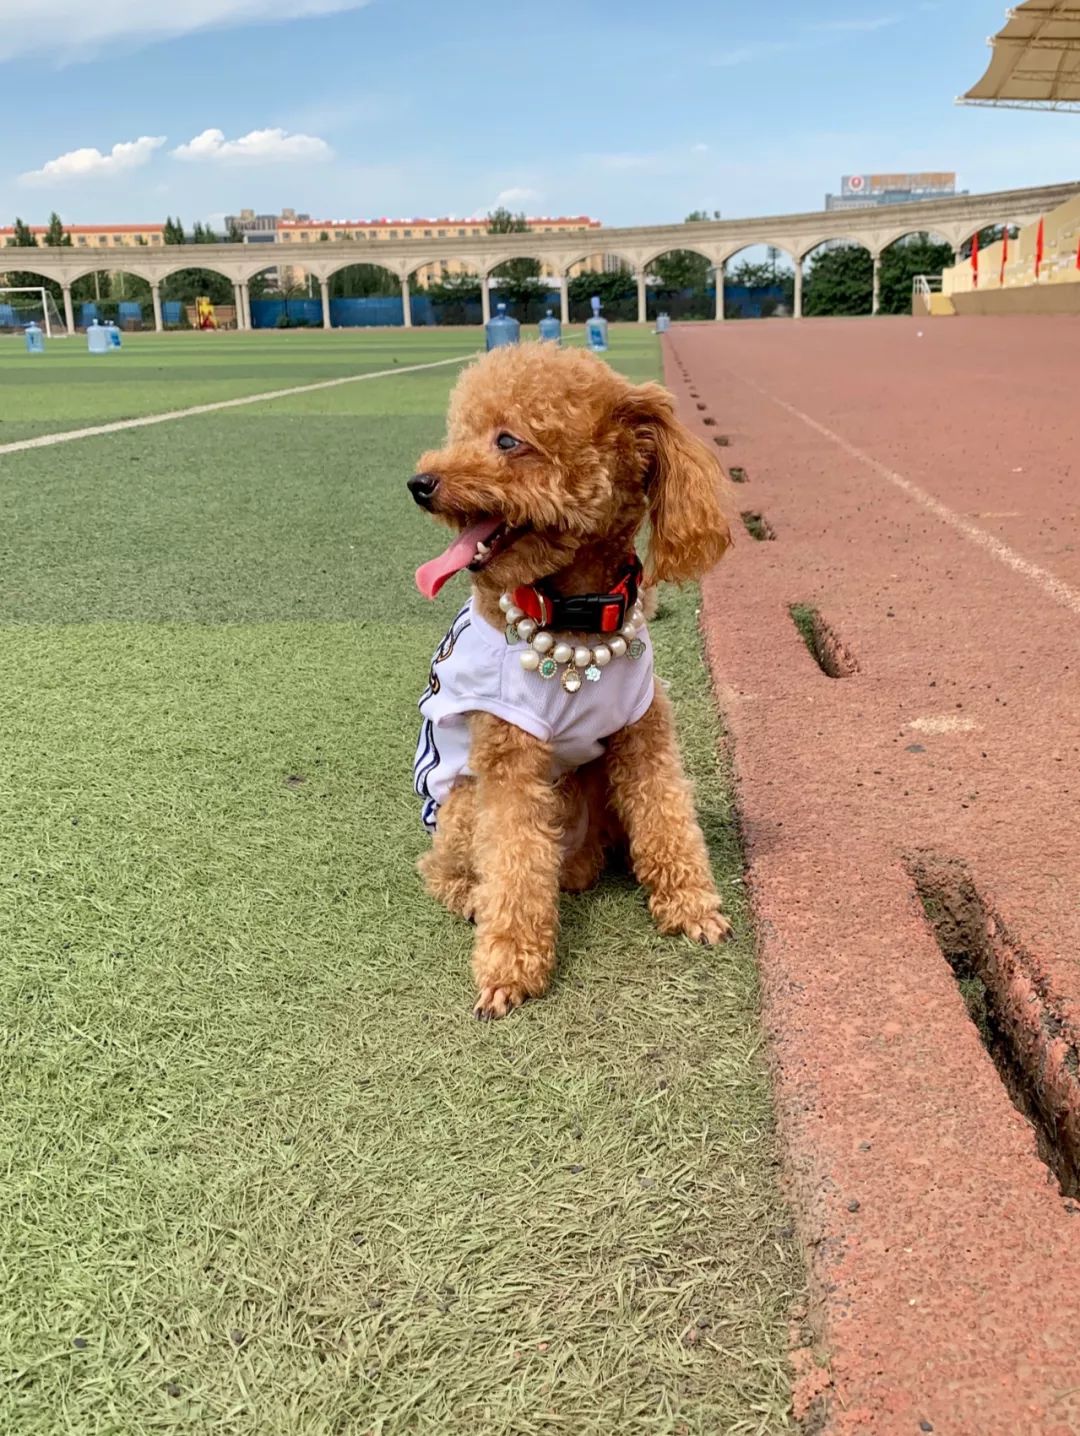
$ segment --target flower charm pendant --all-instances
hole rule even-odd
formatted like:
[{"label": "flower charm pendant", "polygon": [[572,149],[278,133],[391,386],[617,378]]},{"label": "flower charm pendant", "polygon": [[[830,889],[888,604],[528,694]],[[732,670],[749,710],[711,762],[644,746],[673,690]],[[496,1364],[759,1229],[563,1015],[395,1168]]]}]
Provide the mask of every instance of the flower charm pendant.
[{"label": "flower charm pendant", "polygon": [[599,681],[603,671],[593,663],[584,670],[584,676],[587,681],[595,683]]}]

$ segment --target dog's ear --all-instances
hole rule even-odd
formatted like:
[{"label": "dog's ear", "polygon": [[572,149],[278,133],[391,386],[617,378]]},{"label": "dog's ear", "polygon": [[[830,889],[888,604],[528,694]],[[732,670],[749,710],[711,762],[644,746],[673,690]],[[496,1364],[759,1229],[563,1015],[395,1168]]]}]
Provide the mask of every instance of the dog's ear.
[{"label": "dog's ear", "polygon": [[731,529],[720,500],[722,474],[719,463],[708,450],[676,417],[671,396],[660,384],[648,383],[633,387],[619,406],[618,419],[632,429],[643,466],[651,529],[647,569],[648,582],[681,582],[700,577],[717,563],[731,543]]}]

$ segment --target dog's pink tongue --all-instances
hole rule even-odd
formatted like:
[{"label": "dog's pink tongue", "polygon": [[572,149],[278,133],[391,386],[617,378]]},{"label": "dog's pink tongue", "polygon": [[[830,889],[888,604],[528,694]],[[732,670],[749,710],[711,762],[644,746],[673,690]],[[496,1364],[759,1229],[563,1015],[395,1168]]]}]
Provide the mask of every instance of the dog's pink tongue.
[{"label": "dog's pink tongue", "polygon": [[501,519],[487,519],[469,527],[456,538],[442,555],[423,564],[416,570],[415,579],[418,588],[422,595],[433,600],[447,581],[470,564],[474,558],[478,542],[486,542],[501,526]]}]

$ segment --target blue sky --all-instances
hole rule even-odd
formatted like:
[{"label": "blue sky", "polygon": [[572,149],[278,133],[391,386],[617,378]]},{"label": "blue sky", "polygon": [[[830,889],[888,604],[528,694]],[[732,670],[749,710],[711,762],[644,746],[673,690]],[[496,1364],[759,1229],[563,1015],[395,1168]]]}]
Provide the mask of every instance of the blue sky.
[{"label": "blue sky", "polygon": [[328,218],[482,213],[500,201],[532,213],[593,215],[612,225],[680,219],[692,208],[719,209],[729,217],[818,208],[844,172],[955,169],[971,191],[1064,180],[1080,175],[1080,130],[1075,116],[955,107],[954,97],[978,78],[986,64],[985,38],[1003,23],[1004,0],[781,0],[755,5],[729,0],[624,1],[556,0],[525,7],[506,0],[170,0],[0,0],[0,222],[45,220],[54,207],[69,222],[148,222],[179,213],[187,224],[247,206],[276,212],[285,205]]}]

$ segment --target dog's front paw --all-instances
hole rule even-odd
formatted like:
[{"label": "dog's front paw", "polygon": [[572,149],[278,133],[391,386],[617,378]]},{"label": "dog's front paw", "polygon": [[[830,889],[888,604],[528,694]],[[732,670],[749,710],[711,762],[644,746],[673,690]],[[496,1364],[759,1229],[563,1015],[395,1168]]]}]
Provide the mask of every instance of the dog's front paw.
[{"label": "dog's front paw", "polygon": [[485,933],[481,924],[473,956],[473,970],[478,996],[474,1011],[478,1018],[486,1020],[505,1017],[527,999],[541,997],[547,991],[554,962],[554,948],[542,948]]},{"label": "dog's front paw", "polygon": [[503,1018],[523,1003],[528,994],[519,986],[511,984],[506,986],[487,986],[480,989],[479,996],[473,1010],[477,1019],[485,1021]]},{"label": "dog's front paw", "polygon": [[660,931],[668,935],[683,935],[705,946],[714,946],[726,940],[732,933],[732,925],[723,912],[719,897],[713,892],[691,895],[683,893],[667,896],[655,893],[650,901],[650,909]]}]

